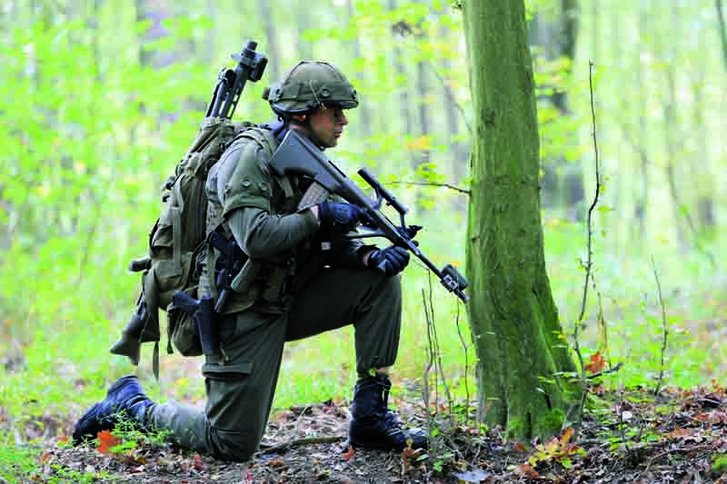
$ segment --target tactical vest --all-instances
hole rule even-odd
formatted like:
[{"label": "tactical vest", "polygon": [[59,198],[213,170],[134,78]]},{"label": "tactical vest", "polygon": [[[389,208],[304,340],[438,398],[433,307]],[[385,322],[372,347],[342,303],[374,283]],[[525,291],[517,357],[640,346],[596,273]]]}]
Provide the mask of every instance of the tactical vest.
[{"label": "tactical vest", "polygon": [[[246,258],[242,261],[242,267],[235,275],[230,285],[234,295],[223,309],[222,314],[228,314],[244,310],[260,302],[269,309],[283,308],[286,282],[295,272],[295,252],[290,252],[271,259],[257,260]],[[237,172],[234,166],[228,166],[218,163],[208,179],[207,192],[209,202],[207,212],[207,231],[217,230],[228,239],[232,239],[232,234],[224,218],[222,202],[217,177],[229,177],[224,184],[231,186],[238,186],[246,181],[236,179]],[[285,176],[273,176],[274,186],[270,187],[271,214],[282,215],[294,213],[302,194],[295,179]],[[232,151],[248,143],[253,143],[260,148],[266,161],[270,159],[279,143],[270,129],[255,127],[239,133],[227,150]],[[217,251],[209,247],[203,266],[199,292],[201,297],[208,295],[217,299],[219,295],[215,279],[220,267],[221,257]],[[229,173],[218,173],[227,169]]]}]

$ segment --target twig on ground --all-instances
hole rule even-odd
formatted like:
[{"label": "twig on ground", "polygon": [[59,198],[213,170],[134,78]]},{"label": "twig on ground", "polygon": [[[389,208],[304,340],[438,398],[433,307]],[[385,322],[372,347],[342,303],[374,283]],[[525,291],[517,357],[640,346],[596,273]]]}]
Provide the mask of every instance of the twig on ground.
[{"label": "twig on ground", "polygon": [[344,440],[345,436],[323,436],[319,437],[311,437],[296,439],[259,450],[257,453],[259,455],[279,452],[296,447],[307,445],[324,444],[328,444],[340,442]]},{"label": "twig on ground", "polygon": [[464,386],[466,402],[465,405],[465,425],[469,426],[470,393],[469,388],[469,371],[468,350],[468,346],[460,327],[460,309],[461,305],[457,303],[457,308],[455,324],[459,338],[463,348],[464,358]]},{"label": "twig on ground", "polygon": [[[430,440],[433,435],[435,419],[437,412],[437,404],[438,400],[437,391],[437,374],[434,360],[435,356],[435,349],[432,336],[433,316],[430,312],[430,307],[427,303],[427,297],[425,289],[421,288],[422,299],[422,303],[426,325],[427,343],[427,360],[423,374],[423,386],[422,390],[423,396],[423,402],[426,414],[426,430]],[[430,392],[430,378],[432,367],[435,367],[434,376],[435,404],[431,407]]]}]

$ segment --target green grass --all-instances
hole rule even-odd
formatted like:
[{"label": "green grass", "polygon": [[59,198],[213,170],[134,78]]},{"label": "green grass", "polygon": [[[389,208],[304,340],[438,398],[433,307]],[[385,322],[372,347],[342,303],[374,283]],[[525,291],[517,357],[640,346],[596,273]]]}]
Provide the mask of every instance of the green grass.
[{"label": "green grass", "polygon": [[15,482],[18,477],[26,476],[30,476],[37,466],[37,457],[40,452],[39,450],[23,447],[19,447],[11,443],[12,436],[5,432],[0,432],[0,481]]}]

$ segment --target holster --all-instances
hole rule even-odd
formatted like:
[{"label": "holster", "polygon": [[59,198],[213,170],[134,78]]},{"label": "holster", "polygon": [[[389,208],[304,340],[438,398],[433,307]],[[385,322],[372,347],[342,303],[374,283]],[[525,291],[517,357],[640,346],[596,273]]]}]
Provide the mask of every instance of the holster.
[{"label": "holster", "polygon": [[193,314],[194,323],[194,331],[199,338],[203,353],[208,356],[216,355],[220,347],[219,329],[217,315],[214,310],[214,299],[211,297],[204,297],[198,300],[181,291],[178,291],[173,294],[172,299],[173,304],[181,310]]}]

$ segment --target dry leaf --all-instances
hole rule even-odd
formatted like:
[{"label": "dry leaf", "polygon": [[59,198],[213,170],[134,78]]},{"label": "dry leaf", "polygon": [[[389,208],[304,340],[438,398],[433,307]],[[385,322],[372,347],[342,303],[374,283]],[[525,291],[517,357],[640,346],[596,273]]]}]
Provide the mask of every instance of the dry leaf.
[{"label": "dry leaf", "polygon": [[531,465],[527,464],[521,464],[515,467],[515,473],[520,476],[525,477],[529,479],[536,479],[541,478],[539,474]]},{"label": "dry leaf", "polygon": [[692,436],[693,432],[691,429],[683,428],[677,428],[671,432],[667,434],[667,437],[671,439],[683,439]]},{"label": "dry leaf", "polygon": [[114,447],[120,443],[120,438],[115,437],[110,431],[107,430],[98,432],[97,437],[99,442],[98,447],[98,451],[101,453],[106,454],[110,452],[110,449]]},{"label": "dry leaf", "polygon": [[565,444],[569,441],[573,434],[573,429],[572,427],[568,427],[560,438],[560,443],[564,445]]},{"label": "dry leaf", "polygon": [[606,362],[600,352],[598,352],[590,356],[589,361],[585,366],[586,372],[593,374],[602,371],[606,368]]},{"label": "dry leaf", "polygon": [[348,450],[343,454],[343,458],[348,461],[349,460],[351,460],[354,456],[355,452],[353,447],[351,445]]}]

